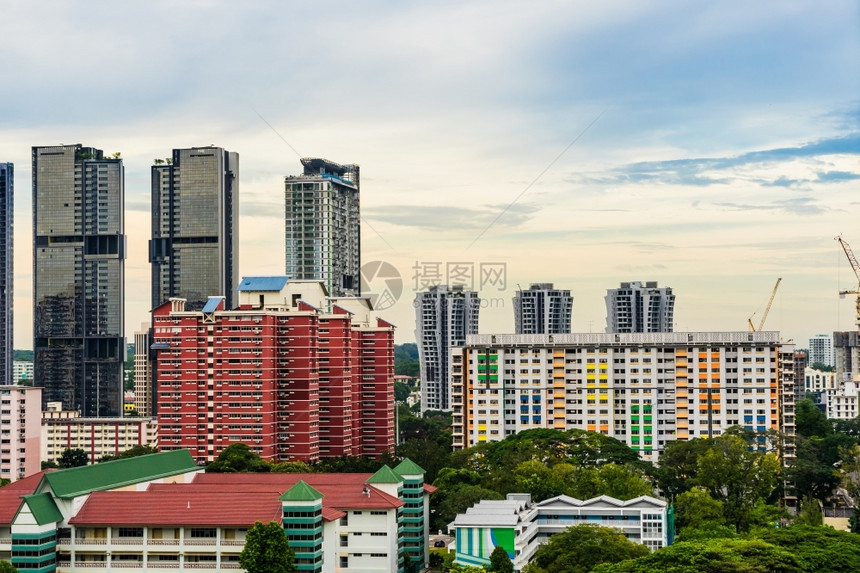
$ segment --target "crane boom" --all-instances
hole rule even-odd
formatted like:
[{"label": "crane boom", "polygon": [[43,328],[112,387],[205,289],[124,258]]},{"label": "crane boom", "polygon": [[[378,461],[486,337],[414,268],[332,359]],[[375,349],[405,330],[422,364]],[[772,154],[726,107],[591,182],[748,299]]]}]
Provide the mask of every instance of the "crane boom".
[{"label": "crane boom", "polygon": [[856,295],[856,324],[860,327],[860,266],[849,244],[840,236],[836,237],[847,257],[858,282],[858,287],[854,290],[848,290],[840,291],[840,295],[852,294]]},{"label": "crane boom", "polygon": [[778,278],[772,291],[771,295],[763,313],[761,320],[759,324],[758,331],[761,331],[764,325],[770,310],[779,286],[781,282],[782,278]]}]

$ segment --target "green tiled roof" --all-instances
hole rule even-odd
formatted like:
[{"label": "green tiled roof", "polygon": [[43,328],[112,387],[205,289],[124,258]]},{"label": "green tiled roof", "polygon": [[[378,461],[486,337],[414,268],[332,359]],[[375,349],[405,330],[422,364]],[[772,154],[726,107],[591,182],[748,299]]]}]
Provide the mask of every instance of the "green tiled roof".
[{"label": "green tiled roof", "polygon": [[323,494],[318,491],[304,481],[300,479],[295,485],[278,498],[282,501],[314,501],[323,498]]},{"label": "green tiled roof", "polygon": [[375,483],[399,483],[403,481],[403,478],[397,474],[390,468],[387,465],[382,467],[372,476],[366,482],[371,484]]},{"label": "green tiled roof", "polygon": [[43,477],[43,482],[47,482],[55,496],[59,498],[70,498],[100,490],[114,489],[119,487],[184,473],[198,469],[188,450],[176,450],[129,458],[46,473]]},{"label": "green tiled roof", "polygon": [[28,506],[36,521],[40,525],[59,522],[63,520],[63,516],[55,504],[51,495],[47,493],[38,494],[22,496],[23,504]]},{"label": "green tiled roof", "polygon": [[395,472],[402,476],[413,475],[422,475],[426,472],[422,468],[408,458],[405,458],[401,463],[394,468]]}]

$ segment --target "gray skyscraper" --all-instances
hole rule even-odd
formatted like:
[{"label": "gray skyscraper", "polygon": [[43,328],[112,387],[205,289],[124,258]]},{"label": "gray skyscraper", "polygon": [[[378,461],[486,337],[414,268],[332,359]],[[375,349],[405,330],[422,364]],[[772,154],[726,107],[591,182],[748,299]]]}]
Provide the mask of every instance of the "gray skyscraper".
[{"label": "gray skyscraper", "polygon": [[18,382],[12,378],[13,345],[13,268],[14,170],[12,163],[0,163],[0,378],[3,384],[11,385]]},{"label": "gray skyscraper", "polygon": [[43,387],[43,402],[61,401],[65,409],[80,409],[83,416],[120,416],[122,411],[123,366],[126,350],[124,336],[124,264],[126,245],[124,230],[124,172],[121,158],[104,158],[102,150],[76,144],[32,148],[32,167],[34,258],[34,377],[36,384]]},{"label": "gray skyscraper", "polygon": [[149,256],[152,267],[151,303],[153,308],[173,297],[186,298],[188,310],[201,310],[209,296],[223,295],[228,309],[235,307],[235,290],[238,285],[238,222],[239,155],[211,145],[207,147],[173,150],[172,159],[152,165],[152,237]]},{"label": "gray skyscraper", "polygon": [[622,282],[619,289],[608,289],[606,298],[607,316],[606,333],[661,332],[673,332],[674,321],[673,314],[675,297],[670,287],[658,287],[656,280],[643,284],[639,282]]},{"label": "gray skyscraper", "polygon": [[289,176],[285,178],[286,225],[286,274],[292,279],[314,279],[324,281],[330,296],[356,296],[360,294],[360,224],[359,193],[360,181],[358,164],[342,165],[324,159],[314,158],[303,158],[304,173],[300,176]]},{"label": "gray skyscraper", "polygon": [[434,409],[450,410],[449,375],[448,377],[450,347],[464,346],[467,334],[477,334],[478,330],[480,301],[476,292],[464,290],[462,286],[448,287],[444,285],[432,286],[426,291],[417,293],[414,304],[416,311],[416,328],[415,335],[419,356],[421,383],[421,410]]},{"label": "gray skyscraper", "polygon": [[514,299],[515,334],[553,334],[570,333],[571,329],[573,298],[569,290],[555,289],[553,283],[539,283],[531,285],[527,291],[519,290]]}]

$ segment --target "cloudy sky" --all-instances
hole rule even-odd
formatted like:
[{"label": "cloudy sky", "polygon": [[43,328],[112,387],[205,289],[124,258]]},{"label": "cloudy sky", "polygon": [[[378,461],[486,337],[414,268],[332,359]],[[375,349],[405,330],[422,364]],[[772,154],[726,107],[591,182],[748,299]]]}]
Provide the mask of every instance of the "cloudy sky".
[{"label": "cloudy sky", "polygon": [[[382,314],[398,325],[398,343],[414,340],[413,289],[433,273],[475,268],[473,280],[486,301],[480,322],[482,332],[512,332],[512,293],[532,282],[553,282],[574,292],[574,332],[601,332],[605,326],[604,292],[622,281],[656,280],[676,291],[676,331],[744,330],[751,314],[757,323],[778,276],[783,279],[766,325],[803,346],[812,334],[853,328],[853,303],[837,294],[858,284],[834,236],[840,233],[860,251],[860,6],[856,1],[682,2],[586,1],[284,2],[169,1],[75,3],[51,1],[7,3],[3,12],[0,160],[16,163],[15,347],[32,348],[32,255],[30,146],[79,143],[122,153],[127,171],[127,333],[146,320],[149,307],[149,178],[152,159],[169,156],[172,148],[214,144],[240,153],[240,274],[249,275],[284,273],[283,175],[300,173],[299,154],[361,165],[362,262],[387,261],[399,271],[404,285],[398,301]],[[506,285],[479,276],[504,264]],[[371,275],[370,290],[381,291],[385,282]]]}]

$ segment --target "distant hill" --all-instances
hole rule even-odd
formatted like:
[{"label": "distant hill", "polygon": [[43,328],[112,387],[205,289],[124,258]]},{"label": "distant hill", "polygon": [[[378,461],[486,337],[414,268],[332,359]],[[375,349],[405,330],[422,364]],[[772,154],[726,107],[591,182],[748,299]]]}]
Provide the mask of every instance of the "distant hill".
[{"label": "distant hill", "polygon": [[400,375],[405,375],[415,377],[419,376],[419,366],[417,345],[413,342],[400,345],[395,345],[394,350],[395,370],[395,374]]},{"label": "distant hill", "polygon": [[33,359],[33,354],[34,354],[32,350],[13,350],[13,361],[28,361],[32,362],[34,358]]}]

